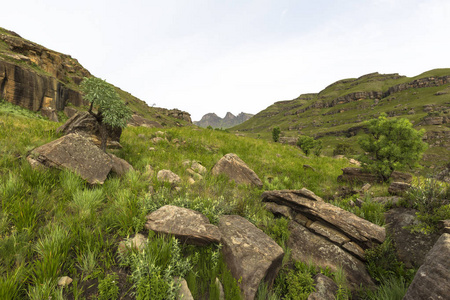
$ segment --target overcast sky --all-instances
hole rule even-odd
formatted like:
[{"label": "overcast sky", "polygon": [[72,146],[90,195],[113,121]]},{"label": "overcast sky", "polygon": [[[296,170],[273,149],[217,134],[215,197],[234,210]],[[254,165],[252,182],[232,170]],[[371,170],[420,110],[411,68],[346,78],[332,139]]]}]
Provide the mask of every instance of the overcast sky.
[{"label": "overcast sky", "polygon": [[206,113],[214,112],[222,117],[229,111],[236,115],[241,112],[256,113],[277,101],[292,99],[303,93],[318,92],[337,80],[357,77],[371,72],[392,73],[414,76],[431,69],[450,67],[450,0],[256,0],[252,1],[240,0],[139,0],[82,0],[72,1],[50,0],[3,1],[0,7],[0,26],[18,33],[23,37],[56,51],[71,55],[93,74],[125,90],[152,105],[168,108],[177,108],[191,113],[193,120],[197,121]]}]

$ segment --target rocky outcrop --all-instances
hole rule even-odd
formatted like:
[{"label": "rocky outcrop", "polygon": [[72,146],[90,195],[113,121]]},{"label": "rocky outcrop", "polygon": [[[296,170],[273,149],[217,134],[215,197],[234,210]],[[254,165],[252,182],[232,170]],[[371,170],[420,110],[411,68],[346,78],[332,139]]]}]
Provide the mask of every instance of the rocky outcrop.
[{"label": "rocky outcrop", "polygon": [[[291,234],[287,244],[292,250],[293,259],[307,262],[311,259],[317,266],[328,267],[335,271],[341,265],[354,290],[361,284],[370,287],[374,284],[367,272],[364,263],[364,250],[380,244],[385,240],[385,229],[340,208],[325,202],[319,197],[307,189],[291,190],[269,191],[263,193],[262,198],[264,202],[272,202],[290,208],[289,212],[292,220],[289,225]],[[283,213],[279,206],[276,211]]]},{"label": "rocky outcrop", "polygon": [[225,261],[233,276],[239,283],[240,287],[245,299],[254,300],[259,284],[263,279],[270,288],[280,268],[284,254],[283,249],[261,230],[256,227],[244,218],[236,215],[227,215],[221,217],[219,221],[219,229],[222,234],[223,253]]},{"label": "rocky outcrop", "polygon": [[71,133],[49,143],[33,149],[27,159],[33,165],[42,165],[46,167],[54,167],[60,169],[68,169],[74,172],[91,184],[103,184],[112,168],[112,162],[111,157],[89,141],[88,139],[75,133]]},{"label": "rocky outcrop", "polygon": [[150,128],[163,128],[163,127],[160,123],[146,119],[136,114],[135,113],[129,121],[128,120],[128,125],[135,126],[140,126]]},{"label": "rocky outcrop", "polygon": [[235,116],[231,113],[227,112],[226,116],[223,118],[218,117],[215,113],[211,113],[204,115],[200,121],[194,121],[194,124],[200,127],[206,128],[206,127],[210,126],[214,128],[221,128],[225,129],[241,124],[249,119],[254,115],[250,114],[241,112],[239,115]]},{"label": "rocky outcrop", "polygon": [[[57,132],[65,134],[76,133],[85,137],[92,141],[92,142],[98,146],[100,146],[101,142],[100,126],[96,118],[87,112],[79,112],[67,120],[64,124],[57,128]],[[121,147],[119,143],[122,130],[120,127],[114,128],[107,126],[108,130],[107,129],[108,134],[107,147],[112,148],[119,148]]]},{"label": "rocky outcrop", "polygon": [[397,256],[408,268],[419,267],[424,261],[425,255],[433,246],[436,240],[440,237],[436,234],[411,233],[410,227],[419,223],[416,217],[416,210],[407,208],[395,208],[390,210],[385,214],[386,224],[386,232],[391,237],[395,244]]},{"label": "rocky outcrop", "polygon": [[0,56],[0,97],[11,103],[15,104],[33,111],[38,111],[44,108],[49,108],[59,110],[63,110],[68,103],[79,106],[84,104],[81,94],[77,91],[71,89],[60,82],[57,78],[41,74],[31,69],[25,68],[9,62],[3,61]]},{"label": "rocky outcrop", "polygon": [[443,233],[431,250],[427,254],[423,263],[417,272],[403,299],[405,300],[428,299],[448,299],[450,290],[450,234]]},{"label": "rocky outcrop", "polygon": [[217,226],[210,224],[209,220],[202,214],[193,210],[170,205],[166,205],[146,216],[147,221],[145,225],[146,229],[165,234],[173,235],[185,243],[202,246],[213,243],[217,244],[220,243],[221,238],[221,234]]},{"label": "rocky outcrop", "polygon": [[403,195],[411,188],[411,185],[407,183],[401,182],[392,182],[389,187],[388,190],[388,192],[392,195],[402,196]]},{"label": "rocky outcrop", "polygon": [[338,176],[337,180],[340,182],[364,183],[377,183],[382,182],[382,178],[381,178],[374,174],[368,172],[364,172],[362,169],[358,168],[351,167],[347,167],[347,168],[342,169],[343,173],[342,175]]},{"label": "rocky outcrop", "polygon": [[212,170],[212,174],[217,176],[218,175],[223,174],[227,176],[238,184],[243,184],[254,185],[260,188],[264,185],[255,172],[247,166],[243,160],[239,158],[236,154],[230,153],[220,159],[215,165]]}]

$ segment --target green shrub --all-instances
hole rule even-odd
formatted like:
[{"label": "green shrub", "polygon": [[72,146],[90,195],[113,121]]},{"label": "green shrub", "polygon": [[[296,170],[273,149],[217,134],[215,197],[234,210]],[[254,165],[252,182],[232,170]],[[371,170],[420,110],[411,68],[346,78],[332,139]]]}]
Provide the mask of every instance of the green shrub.
[{"label": "green shrub", "polygon": [[114,300],[118,298],[119,294],[119,288],[117,284],[118,276],[117,274],[113,273],[114,274],[109,274],[105,276],[105,278],[99,280],[98,289],[98,300]]},{"label": "green shrub", "polygon": [[299,136],[297,143],[297,146],[304,152],[307,157],[311,151],[315,146],[315,143],[314,138],[307,136]]},{"label": "green shrub", "polygon": [[274,127],[272,130],[272,138],[274,142],[278,142],[279,140],[280,135],[281,131],[279,127]]},{"label": "green shrub", "polygon": [[351,155],[356,154],[356,152],[352,146],[348,143],[338,143],[333,151],[333,156],[338,155]]}]

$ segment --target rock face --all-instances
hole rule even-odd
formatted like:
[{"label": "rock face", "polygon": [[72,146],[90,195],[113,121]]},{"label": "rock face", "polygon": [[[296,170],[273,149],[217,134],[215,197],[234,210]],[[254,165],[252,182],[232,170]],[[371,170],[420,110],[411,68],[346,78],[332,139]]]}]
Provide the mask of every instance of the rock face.
[{"label": "rock face", "polygon": [[374,183],[383,181],[379,177],[374,174],[365,172],[362,169],[358,168],[348,167],[343,169],[342,168],[343,174],[338,177],[338,181],[340,182],[344,181],[346,182],[363,183]]},{"label": "rock face", "polygon": [[188,209],[170,205],[166,205],[146,216],[148,222],[144,225],[146,229],[161,233],[173,235],[178,238],[183,242],[190,244],[202,246],[213,243],[220,244],[221,234],[217,226],[210,224],[209,220],[201,213]]},{"label": "rock face", "polygon": [[397,195],[400,196],[405,194],[411,187],[411,185],[407,183],[401,182],[392,182],[388,189],[388,192],[393,195]]},{"label": "rock face", "polygon": [[135,126],[140,126],[150,128],[163,128],[163,127],[160,123],[146,119],[136,114],[134,114],[130,120],[129,119],[128,125]]},{"label": "rock face", "polygon": [[405,300],[428,299],[448,299],[450,290],[450,234],[443,233],[431,250],[427,254],[424,262],[417,272],[403,299]]},{"label": "rock face", "polygon": [[87,139],[80,135],[72,133],[62,137],[56,140],[32,150],[29,157],[29,160],[36,162],[47,167],[55,167],[61,169],[66,168],[77,173],[90,184],[103,184],[112,167],[112,161],[110,156],[101,150]]},{"label": "rock face", "polygon": [[411,233],[408,227],[419,223],[418,222],[416,216],[416,210],[407,208],[395,208],[390,210],[385,214],[386,224],[386,231],[392,238],[395,244],[398,258],[409,268],[418,267],[423,264],[426,253],[431,249],[436,241],[440,236],[436,234],[430,234],[426,235],[421,233]]},{"label": "rock face", "polygon": [[[98,121],[92,115],[87,112],[79,112],[74,115],[68,120],[64,124],[57,128],[57,132],[67,134],[76,133],[85,137],[91,140],[95,144],[99,146],[101,143],[101,138],[99,126]],[[108,142],[107,146],[112,147],[116,146],[120,141],[120,137],[122,132],[122,128],[109,128],[108,133]]]},{"label": "rock face", "polygon": [[287,244],[292,250],[292,258],[306,262],[310,260],[322,267],[329,267],[334,271],[341,265],[351,285],[355,289],[361,284],[370,287],[374,285],[364,266],[364,250],[382,243],[385,238],[385,230],[381,227],[363,219],[349,212],[325,202],[319,197],[307,189],[295,190],[267,191],[262,194],[263,201],[277,204],[277,212],[282,212],[280,205],[288,207],[291,220],[289,227],[291,234]]},{"label": "rock face", "polygon": [[245,219],[239,216],[233,215],[227,215],[221,217],[219,221],[219,229],[222,234],[223,254],[228,267],[235,278],[240,281],[240,286],[245,299],[254,299],[261,280],[263,280],[271,286],[281,266],[284,253],[281,247],[262,231]]},{"label": "rock face", "polygon": [[205,114],[200,121],[194,121],[195,125],[205,128],[209,126],[216,128],[221,128],[225,129],[241,124],[249,119],[254,115],[241,112],[238,116],[234,116],[231,112],[227,112],[226,116],[223,119],[219,117],[214,113]]},{"label": "rock face", "polygon": [[215,165],[212,170],[212,174],[215,175],[225,174],[231,179],[229,180],[233,180],[238,184],[252,184],[262,189],[263,184],[259,177],[257,176],[255,172],[248,167],[236,154],[230,153],[220,159]]},{"label": "rock face", "polygon": [[316,291],[310,294],[308,298],[308,300],[335,300],[336,298],[335,296],[338,290],[338,287],[334,281],[326,276],[320,273],[319,273],[314,277],[315,287]]}]

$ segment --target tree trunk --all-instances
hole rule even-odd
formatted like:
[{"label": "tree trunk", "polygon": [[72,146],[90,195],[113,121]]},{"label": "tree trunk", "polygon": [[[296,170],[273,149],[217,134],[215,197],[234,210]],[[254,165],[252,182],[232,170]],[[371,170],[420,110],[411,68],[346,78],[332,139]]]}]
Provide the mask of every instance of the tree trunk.
[{"label": "tree trunk", "polygon": [[99,129],[101,138],[101,142],[100,149],[106,152],[107,141],[108,137],[108,131],[106,127],[106,124],[102,123],[99,123]]}]

